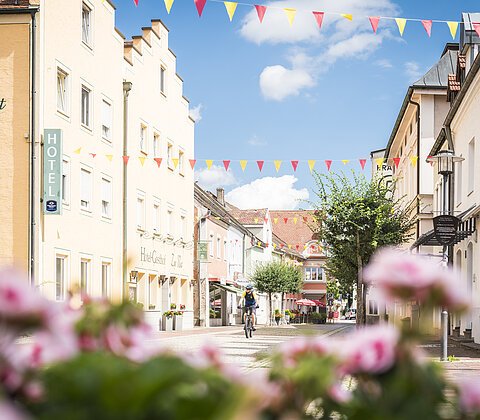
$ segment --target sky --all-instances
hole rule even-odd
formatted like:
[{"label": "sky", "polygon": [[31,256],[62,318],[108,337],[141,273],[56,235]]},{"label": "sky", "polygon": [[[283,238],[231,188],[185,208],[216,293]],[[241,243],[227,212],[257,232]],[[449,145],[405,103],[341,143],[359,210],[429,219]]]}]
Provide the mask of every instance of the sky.
[{"label": "sky", "polygon": [[[177,71],[184,81],[184,95],[190,99],[191,115],[196,119],[195,138],[196,178],[202,186],[213,191],[218,187],[225,187],[227,200],[242,208],[294,209],[308,207],[307,201],[315,198],[315,185],[307,161],[316,160],[315,170],[326,172],[325,160],[332,160],[332,170],[361,171],[358,159],[369,158],[371,151],[385,147],[408,87],[430,68],[440,57],[446,43],[453,41],[446,23],[433,23],[431,38],[427,34],[421,23],[408,21],[402,38],[394,20],[381,19],[375,35],[367,16],[381,16],[453,21],[461,21],[461,12],[480,12],[477,0],[279,0],[261,1],[243,0],[230,23],[224,4],[218,1],[208,0],[200,19],[193,0],[175,0],[169,15],[162,0],[140,0],[137,8],[132,0],[116,0],[116,25],[127,38],[141,33],[141,27],[149,26],[152,18],[160,18],[169,29],[169,45],[177,57]],[[298,11],[291,27],[282,8],[294,8]],[[259,22],[254,4],[268,6],[263,21]],[[326,11],[320,30],[311,11]],[[353,14],[352,21],[328,12]],[[222,160],[231,160],[229,172],[225,171]],[[209,171],[206,167],[205,159],[215,160]],[[249,160],[244,172],[241,168],[239,160]],[[300,160],[297,170],[293,171],[291,160]],[[258,171],[257,160],[265,161],[262,172]],[[274,163],[275,159],[282,162],[277,173]],[[340,160],[351,160],[345,166]],[[455,41],[459,39],[459,28]]]}]

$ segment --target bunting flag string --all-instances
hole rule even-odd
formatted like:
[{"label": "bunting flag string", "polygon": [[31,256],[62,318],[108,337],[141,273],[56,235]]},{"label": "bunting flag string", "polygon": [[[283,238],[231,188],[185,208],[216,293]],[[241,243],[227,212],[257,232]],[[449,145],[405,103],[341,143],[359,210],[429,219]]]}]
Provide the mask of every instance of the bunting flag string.
[{"label": "bunting flag string", "polygon": [[224,4],[228,14],[230,21],[232,21],[237,7],[237,3],[229,1],[224,1]]},{"label": "bunting flag string", "polygon": [[168,14],[170,14],[170,13],[174,0],[164,0],[165,6]]},{"label": "bunting flag string", "polygon": [[267,9],[266,6],[256,5],[255,6],[260,23],[262,23],[265,15],[266,9]]}]

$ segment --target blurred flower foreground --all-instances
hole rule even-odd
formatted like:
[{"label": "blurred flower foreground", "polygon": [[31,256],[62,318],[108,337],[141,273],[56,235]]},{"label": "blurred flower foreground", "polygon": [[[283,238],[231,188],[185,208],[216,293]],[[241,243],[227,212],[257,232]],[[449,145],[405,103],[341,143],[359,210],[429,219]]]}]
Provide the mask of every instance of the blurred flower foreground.
[{"label": "blurred flower foreground", "polygon": [[[0,420],[45,419],[51,420],[142,419],[320,419],[324,418],[345,419],[480,419],[480,378],[467,378],[458,385],[449,384],[444,378],[440,364],[427,361],[416,345],[421,332],[402,330],[387,324],[358,329],[352,334],[336,338],[303,338],[291,340],[270,356],[270,369],[261,373],[246,373],[224,364],[216,347],[205,347],[195,354],[174,354],[148,346],[149,329],[143,321],[141,309],[129,303],[115,304],[83,297],[83,306],[75,309],[71,303],[53,303],[32,290],[25,279],[16,271],[0,271]],[[424,306],[445,307],[452,311],[466,311],[468,298],[460,292],[453,273],[429,261],[388,249],[377,254],[366,271],[365,278],[386,300],[416,301]]]}]

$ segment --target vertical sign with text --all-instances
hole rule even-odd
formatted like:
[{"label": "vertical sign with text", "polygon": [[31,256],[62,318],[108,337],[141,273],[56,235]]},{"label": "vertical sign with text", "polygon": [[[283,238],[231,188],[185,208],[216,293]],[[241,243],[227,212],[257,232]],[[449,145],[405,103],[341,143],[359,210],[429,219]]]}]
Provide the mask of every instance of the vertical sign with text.
[{"label": "vertical sign with text", "polygon": [[44,187],[43,204],[44,214],[61,214],[62,202],[62,133],[60,129],[44,129],[44,136],[43,161],[43,175],[44,179],[43,186]]}]

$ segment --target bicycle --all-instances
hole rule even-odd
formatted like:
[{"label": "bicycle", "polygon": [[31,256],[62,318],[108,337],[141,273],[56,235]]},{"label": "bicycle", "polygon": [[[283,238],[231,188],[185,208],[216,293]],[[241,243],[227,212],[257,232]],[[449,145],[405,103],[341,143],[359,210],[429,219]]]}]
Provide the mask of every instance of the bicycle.
[{"label": "bicycle", "polygon": [[[252,315],[253,307],[249,306],[242,309],[246,309],[245,310],[245,314],[244,321],[245,319],[244,329],[245,335],[247,339],[252,338],[254,325],[253,327],[253,319]],[[239,307],[239,310],[243,308]]]}]

